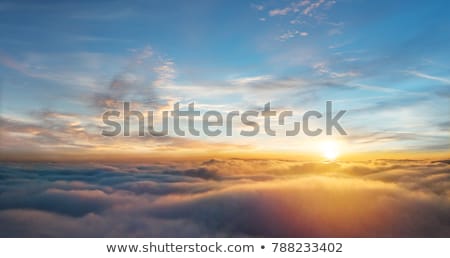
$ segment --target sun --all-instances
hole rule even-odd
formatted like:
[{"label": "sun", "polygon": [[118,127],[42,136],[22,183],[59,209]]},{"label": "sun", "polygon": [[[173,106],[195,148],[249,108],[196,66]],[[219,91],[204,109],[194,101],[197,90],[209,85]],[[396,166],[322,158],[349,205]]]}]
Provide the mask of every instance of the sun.
[{"label": "sun", "polygon": [[340,154],[340,150],[339,145],[337,142],[331,141],[326,141],[321,144],[321,148],[322,156],[328,160],[336,160]]}]

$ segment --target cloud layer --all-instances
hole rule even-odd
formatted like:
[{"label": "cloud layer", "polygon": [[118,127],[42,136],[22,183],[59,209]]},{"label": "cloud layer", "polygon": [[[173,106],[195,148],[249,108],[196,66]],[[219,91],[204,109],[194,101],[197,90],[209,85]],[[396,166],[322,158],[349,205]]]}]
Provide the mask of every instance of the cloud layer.
[{"label": "cloud layer", "polygon": [[439,237],[450,237],[450,166],[447,161],[381,160],[366,162],[315,163],[277,160],[250,160],[231,159],[200,162],[182,162],[132,165],[126,164],[79,164],[39,163],[33,164],[3,163],[0,170],[0,222],[1,228],[0,237],[236,237]]}]

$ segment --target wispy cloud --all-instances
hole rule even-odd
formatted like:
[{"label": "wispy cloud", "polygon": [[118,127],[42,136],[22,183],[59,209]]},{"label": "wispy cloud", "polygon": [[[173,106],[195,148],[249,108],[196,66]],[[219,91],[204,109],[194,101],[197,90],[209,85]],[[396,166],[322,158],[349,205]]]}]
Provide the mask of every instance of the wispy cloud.
[{"label": "wispy cloud", "polygon": [[303,10],[303,14],[311,16],[313,11],[321,6],[325,1],[326,0],[317,0],[319,1],[310,4]]},{"label": "wispy cloud", "polygon": [[289,13],[292,9],[289,7],[285,7],[287,8],[279,9],[270,10],[269,13],[270,16],[285,15]]},{"label": "wispy cloud", "polygon": [[[311,3],[310,2],[309,0],[301,0],[303,1],[295,2],[292,3],[287,7],[279,9],[273,9],[269,11],[269,16],[279,16],[279,15],[283,16],[288,14],[292,12],[295,13],[300,12],[302,7],[306,6]],[[310,7],[306,7],[306,9],[305,10],[309,8]],[[318,0],[321,1],[323,0]]]},{"label": "wispy cloud", "polygon": [[314,69],[320,74],[328,76],[331,78],[341,78],[356,77],[360,75],[360,73],[356,71],[352,71],[354,70],[340,72],[331,70],[331,69],[327,63],[325,62],[320,62],[313,65],[313,69]]},{"label": "wispy cloud", "polygon": [[416,71],[407,71],[407,73],[415,76],[421,78],[436,81],[449,85],[450,85],[450,79],[442,77],[434,76],[427,74]]},{"label": "wispy cloud", "polygon": [[273,78],[269,75],[261,75],[259,76],[247,77],[243,77],[230,80],[230,83],[235,85],[239,85],[242,86],[254,83],[258,83],[267,81]]},{"label": "wispy cloud", "polygon": [[309,33],[307,32],[303,32],[296,30],[294,31],[288,31],[279,36],[279,40],[281,41],[285,41],[293,38],[299,35],[300,36],[305,37],[309,35]]},{"label": "wispy cloud", "polygon": [[176,73],[175,66],[174,68],[175,64],[172,60],[164,60],[160,65],[154,68],[154,71],[157,73],[158,77],[154,84],[156,85],[154,86],[160,87],[164,86],[171,82],[175,77]]},{"label": "wispy cloud", "polygon": [[289,14],[290,13],[300,13],[307,16],[313,16],[313,12],[318,9],[322,6],[329,8],[336,3],[336,1],[316,0],[317,1],[311,0],[301,0],[303,1],[293,2],[290,5],[283,8],[276,8],[269,11],[269,16],[284,16]]},{"label": "wispy cloud", "polygon": [[319,0],[315,1],[311,0],[301,0],[303,1],[293,2],[284,7],[280,7],[269,10],[268,13],[269,18],[272,17],[280,16],[280,19],[289,19],[285,27],[290,29],[279,36],[278,39],[284,41],[291,39],[298,35],[303,36],[307,36],[310,34],[304,30],[306,29],[317,30],[318,25],[322,26],[324,25],[333,26],[335,27],[329,30],[329,35],[336,35],[342,33],[342,28],[334,26],[332,22],[327,22],[326,12],[331,6],[335,4],[335,1],[331,1]]},{"label": "wispy cloud", "polygon": [[73,71],[59,71],[53,70],[43,69],[38,65],[31,64],[17,60],[12,57],[0,53],[0,64],[14,70],[19,72],[24,75],[34,78],[47,80],[59,83],[65,85],[71,85],[75,87],[79,87],[80,86],[92,89],[96,88],[98,85],[96,78],[90,74],[84,73],[80,73]]},{"label": "wispy cloud", "polygon": [[398,89],[386,87],[374,85],[370,85],[358,83],[357,83],[349,85],[352,87],[354,87],[358,88],[372,91],[376,91],[388,93],[406,93],[408,92],[404,91]]},{"label": "wispy cloud", "polygon": [[263,11],[264,9],[264,5],[260,4],[251,4],[251,7],[258,11]]}]

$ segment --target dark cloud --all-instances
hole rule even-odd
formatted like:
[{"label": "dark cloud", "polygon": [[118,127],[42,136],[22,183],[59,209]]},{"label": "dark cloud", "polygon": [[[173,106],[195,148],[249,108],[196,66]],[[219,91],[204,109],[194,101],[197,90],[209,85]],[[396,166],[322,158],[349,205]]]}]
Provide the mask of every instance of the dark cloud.
[{"label": "dark cloud", "polygon": [[3,163],[0,167],[0,237],[206,237],[248,236],[267,237],[450,237],[450,167],[447,161],[403,160],[376,160],[361,162],[341,162],[329,163],[255,159],[251,160],[237,159],[221,160],[215,159],[203,162],[184,162],[144,164],[119,164]]},{"label": "dark cloud", "polygon": [[204,179],[218,179],[220,178],[215,171],[211,171],[205,168],[200,168],[196,169],[190,169],[183,171],[169,171],[165,172],[166,174],[175,175],[179,175],[192,177],[196,177]]}]

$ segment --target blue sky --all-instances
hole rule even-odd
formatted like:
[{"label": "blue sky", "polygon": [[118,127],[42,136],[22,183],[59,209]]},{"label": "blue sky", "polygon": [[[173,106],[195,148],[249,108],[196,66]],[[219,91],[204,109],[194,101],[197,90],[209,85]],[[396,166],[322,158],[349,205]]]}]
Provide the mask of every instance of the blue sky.
[{"label": "blue sky", "polygon": [[[302,0],[290,1],[103,1],[74,3],[67,1],[0,1],[0,73],[2,132],[8,139],[2,147],[2,151],[33,149],[39,152],[48,149],[106,149],[114,145],[99,137],[99,118],[102,112],[122,101],[132,101],[139,106],[163,109],[178,101],[184,104],[194,101],[205,109],[216,109],[221,111],[255,109],[270,101],[274,108],[301,112],[307,109],[323,109],[326,100],[333,100],[337,108],[348,110],[344,123],[349,133],[348,137],[336,139],[353,151],[429,150],[438,151],[448,150],[450,114],[449,99],[450,75],[450,22],[448,1],[421,1]],[[284,149],[291,139],[260,136],[255,139],[215,138],[192,138],[193,145],[205,148],[205,144],[242,144],[258,149]],[[304,152],[317,139],[295,139],[295,148]],[[133,144],[153,151],[153,147],[135,140]],[[178,139],[170,142],[175,148],[186,144]]]}]

